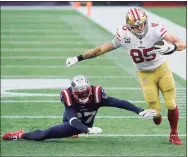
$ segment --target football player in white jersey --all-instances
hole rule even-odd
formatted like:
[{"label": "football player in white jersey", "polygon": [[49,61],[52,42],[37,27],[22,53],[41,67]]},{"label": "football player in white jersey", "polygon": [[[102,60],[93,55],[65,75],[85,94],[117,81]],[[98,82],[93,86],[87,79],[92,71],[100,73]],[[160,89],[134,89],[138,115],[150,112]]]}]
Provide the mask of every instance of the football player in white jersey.
[{"label": "football player in white jersey", "polygon": [[[157,23],[149,23],[147,14],[139,8],[131,8],[126,15],[126,24],[117,30],[115,38],[111,41],[108,42],[93,49],[88,50],[84,53],[76,57],[67,58],[66,62],[66,66],[68,67],[80,61],[96,57],[111,51],[118,48],[122,46],[126,49],[128,49],[128,53],[130,56],[136,69],[141,85],[145,100],[147,103],[149,108],[157,110],[158,114],[159,115],[152,119],[157,126],[162,122],[161,109],[159,94],[159,90],[161,91],[164,97],[165,104],[168,110],[168,120],[171,128],[169,142],[173,144],[181,145],[182,143],[178,136],[178,130],[177,132],[178,125],[179,113],[178,108],[176,102],[176,91],[174,78],[170,68],[164,56],[164,55],[168,55],[176,51],[181,51],[187,47],[184,42],[173,35],[168,33],[164,25]],[[162,42],[158,44],[155,43],[162,40]]]}]

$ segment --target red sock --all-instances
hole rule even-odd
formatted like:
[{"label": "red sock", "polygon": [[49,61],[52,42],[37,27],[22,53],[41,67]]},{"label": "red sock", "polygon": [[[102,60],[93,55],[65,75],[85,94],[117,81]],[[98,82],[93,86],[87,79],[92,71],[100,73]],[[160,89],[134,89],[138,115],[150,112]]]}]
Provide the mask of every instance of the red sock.
[{"label": "red sock", "polygon": [[178,122],[179,118],[179,111],[177,105],[176,108],[173,110],[168,110],[168,120],[170,124],[171,130],[171,132],[176,133],[177,133]]}]

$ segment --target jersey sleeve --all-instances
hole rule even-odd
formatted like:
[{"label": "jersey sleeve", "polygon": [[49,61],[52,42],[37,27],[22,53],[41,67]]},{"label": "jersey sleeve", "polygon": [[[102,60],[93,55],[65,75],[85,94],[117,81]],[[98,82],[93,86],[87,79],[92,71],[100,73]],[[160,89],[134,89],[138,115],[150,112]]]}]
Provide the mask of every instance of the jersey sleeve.
[{"label": "jersey sleeve", "polygon": [[70,91],[69,93],[68,89],[64,89],[66,90],[62,90],[60,94],[60,101],[64,104],[68,106],[71,106],[72,105],[72,101]]},{"label": "jersey sleeve", "polygon": [[128,28],[127,29],[126,25],[122,25],[122,26],[118,28],[115,34],[115,36],[113,40],[111,42],[114,48],[114,49],[118,48],[122,46],[122,42],[124,39],[126,37]]},{"label": "jersey sleeve", "polygon": [[60,100],[63,104],[67,105],[65,103],[65,99],[63,94],[62,93],[61,91],[60,96]]},{"label": "jersey sleeve", "polygon": [[115,38],[120,42],[122,41],[122,34],[121,36],[122,32],[121,28],[118,28],[116,32]]},{"label": "jersey sleeve", "polygon": [[[167,29],[163,24],[159,23],[158,23],[156,27],[156,35],[160,41],[161,39],[162,41],[163,37],[167,34]],[[153,27],[155,27],[155,24],[152,24]]]},{"label": "jersey sleeve", "polygon": [[119,39],[116,37],[111,41],[111,43],[113,47],[113,49],[117,49],[117,48],[121,47],[121,43]]},{"label": "jersey sleeve", "polygon": [[103,99],[107,99],[108,97],[105,90],[103,90],[105,89],[101,87],[100,91],[101,93],[101,97],[102,101]]},{"label": "jersey sleeve", "polygon": [[101,104],[102,99],[103,99],[107,97],[105,92],[103,88],[100,86],[93,86],[94,103],[97,104]]},{"label": "jersey sleeve", "polygon": [[103,98],[102,105],[102,106],[109,107],[113,107],[123,109],[134,112],[134,113],[139,114],[139,112],[143,111],[143,109],[138,107],[137,107],[133,104],[128,101],[119,99],[112,97],[108,97],[104,99]]},{"label": "jersey sleeve", "polygon": [[117,30],[114,38],[111,42],[114,49],[116,49],[120,47],[121,47],[121,39],[122,41],[121,32],[121,28],[118,28]]}]

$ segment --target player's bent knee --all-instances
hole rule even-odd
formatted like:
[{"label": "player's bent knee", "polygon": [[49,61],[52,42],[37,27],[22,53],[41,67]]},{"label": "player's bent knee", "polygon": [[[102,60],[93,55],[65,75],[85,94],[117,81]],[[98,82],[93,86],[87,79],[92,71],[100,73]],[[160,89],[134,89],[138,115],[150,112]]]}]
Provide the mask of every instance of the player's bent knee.
[{"label": "player's bent knee", "polygon": [[175,109],[176,105],[176,93],[175,89],[170,90],[165,92],[163,92],[165,104],[167,108],[171,110]]},{"label": "player's bent knee", "polygon": [[172,110],[176,108],[176,104],[175,101],[165,101],[166,107],[170,110]]}]

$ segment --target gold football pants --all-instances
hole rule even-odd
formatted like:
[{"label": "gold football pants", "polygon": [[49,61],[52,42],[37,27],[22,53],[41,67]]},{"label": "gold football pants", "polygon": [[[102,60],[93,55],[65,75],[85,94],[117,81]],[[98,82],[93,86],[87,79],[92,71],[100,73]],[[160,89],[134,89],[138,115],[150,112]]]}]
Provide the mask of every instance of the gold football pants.
[{"label": "gold football pants", "polygon": [[162,92],[164,99],[165,104],[167,108],[171,110],[175,109],[176,105],[176,92],[175,83],[172,72],[171,71],[167,62],[165,62],[157,68],[153,70],[149,71],[137,71],[137,72],[141,85],[144,96],[144,98],[147,103],[149,108],[157,110],[158,114],[162,113],[161,112],[161,108],[159,94],[159,90]]}]

